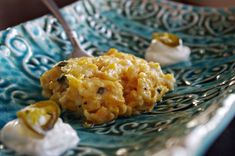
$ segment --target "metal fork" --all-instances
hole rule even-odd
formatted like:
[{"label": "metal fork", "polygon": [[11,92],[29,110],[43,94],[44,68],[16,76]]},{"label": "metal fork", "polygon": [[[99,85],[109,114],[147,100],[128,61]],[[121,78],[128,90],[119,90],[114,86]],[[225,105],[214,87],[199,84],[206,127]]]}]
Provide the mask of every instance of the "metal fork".
[{"label": "metal fork", "polygon": [[58,7],[54,0],[41,0],[50,11],[56,18],[60,24],[61,24],[66,34],[72,45],[73,49],[73,51],[70,57],[76,57],[91,56],[88,54],[85,51],[84,52],[80,46],[79,42],[74,31],[70,28],[68,24],[60,12]]}]

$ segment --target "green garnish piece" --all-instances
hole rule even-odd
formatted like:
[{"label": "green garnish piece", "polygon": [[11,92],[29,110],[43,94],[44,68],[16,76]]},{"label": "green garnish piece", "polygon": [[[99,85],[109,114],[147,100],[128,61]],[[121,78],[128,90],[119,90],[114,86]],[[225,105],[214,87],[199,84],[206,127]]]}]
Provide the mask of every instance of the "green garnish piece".
[{"label": "green garnish piece", "polygon": [[155,39],[161,42],[166,45],[171,47],[175,47],[179,45],[180,45],[180,38],[177,36],[173,34],[169,33],[168,33],[162,32],[164,33],[154,33],[153,35],[153,39]]}]

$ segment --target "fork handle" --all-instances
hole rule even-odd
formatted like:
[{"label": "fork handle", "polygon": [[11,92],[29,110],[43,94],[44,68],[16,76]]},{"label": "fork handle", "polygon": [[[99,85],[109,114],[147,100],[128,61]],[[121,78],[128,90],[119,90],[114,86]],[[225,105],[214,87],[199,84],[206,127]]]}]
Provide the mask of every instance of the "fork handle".
[{"label": "fork handle", "polygon": [[73,47],[74,48],[80,52],[83,53],[82,49],[81,49],[76,37],[72,30],[69,26],[68,23],[67,23],[59,10],[59,8],[55,2],[54,0],[41,0],[47,7],[57,19],[62,26],[69,40],[70,40]]}]

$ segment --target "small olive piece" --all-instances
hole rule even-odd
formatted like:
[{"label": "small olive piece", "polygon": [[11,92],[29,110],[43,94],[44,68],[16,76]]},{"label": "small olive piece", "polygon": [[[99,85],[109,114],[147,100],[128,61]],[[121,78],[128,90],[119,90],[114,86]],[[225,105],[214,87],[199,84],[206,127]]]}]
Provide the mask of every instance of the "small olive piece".
[{"label": "small olive piece", "polygon": [[17,112],[17,117],[31,130],[41,136],[44,136],[47,131],[53,128],[58,119],[60,115],[60,109],[58,105],[53,101],[49,100],[45,101],[41,101],[34,104],[28,106]]},{"label": "small olive piece", "polygon": [[177,36],[173,34],[169,33],[154,33],[153,35],[153,39],[155,39],[161,42],[166,45],[171,47],[175,47],[179,45],[180,45],[180,38]]}]

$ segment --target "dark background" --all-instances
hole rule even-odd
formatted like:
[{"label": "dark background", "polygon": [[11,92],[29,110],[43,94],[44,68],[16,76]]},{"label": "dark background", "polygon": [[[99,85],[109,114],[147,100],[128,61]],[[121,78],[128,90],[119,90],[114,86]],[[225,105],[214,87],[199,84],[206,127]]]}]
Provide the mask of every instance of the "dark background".
[{"label": "dark background", "polygon": [[[10,26],[13,26],[26,21],[39,17],[48,13],[48,11],[46,7],[39,1],[41,0],[0,0],[0,30],[2,30]],[[230,124],[220,136],[216,140],[209,149],[205,155],[208,156],[230,156],[235,155],[235,117],[232,122]],[[184,3],[202,6],[202,5],[218,7],[235,6],[235,0],[185,0]],[[56,0],[58,5],[61,7],[65,5],[67,5],[75,1],[76,0]],[[176,0],[179,2],[184,2],[181,0]]]},{"label": "dark background", "polygon": [[[27,21],[43,15],[49,12],[47,10],[45,6],[39,1],[41,0],[0,0],[0,30],[7,28],[7,27],[16,25],[25,21]],[[181,2],[194,5],[203,6],[224,7],[228,7],[235,6],[235,0],[175,0],[173,1]],[[55,0],[60,7],[64,6],[76,1],[77,0]]]},{"label": "dark background", "polygon": [[[26,21],[39,17],[48,13],[48,10],[40,0],[0,0],[0,30],[4,29],[10,26],[13,26]],[[55,0],[60,7],[64,6],[76,1],[77,0]]]}]

